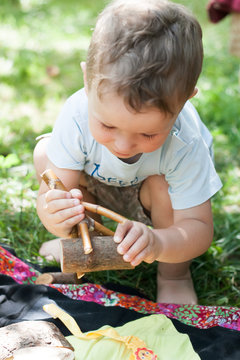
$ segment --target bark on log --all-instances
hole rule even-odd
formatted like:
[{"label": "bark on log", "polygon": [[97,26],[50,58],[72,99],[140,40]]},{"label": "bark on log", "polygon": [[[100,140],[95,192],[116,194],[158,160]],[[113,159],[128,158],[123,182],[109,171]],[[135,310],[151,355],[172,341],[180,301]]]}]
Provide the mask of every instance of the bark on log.
[{"label": "bark on log", "polygon": [[57,272],[55,273],[44,273],[38,276],[38,277],[36,280],[36,284],[42,284],[46,285],[51,284],[80,284],[83,282],[79,279],[78,278],[76,273],[67,273]]},{"label": "bark on log", "polygon": [[108,270],[135,269],[130,263],[124,261],[122,255],[118,254],[117,249],[118,244],[116,244],[111,236],[96,236],[91,239],[93,250],[89,255],[84,254],[84,251],[81,238],[69,239],[60,239],[60,259],[62,272],[67,273],[75,273],[79,274],[89,272]]},{"label": "bark on log", "polygon": [[0,360],[5,360],[13,356],[13,352],[19,349],[24,348],[35,346],[50,346],[71,349],[72,351],[74,350],[70,343],[67,341],[55,324],[45,321],[25,321],[13,324],[0,328]]}]

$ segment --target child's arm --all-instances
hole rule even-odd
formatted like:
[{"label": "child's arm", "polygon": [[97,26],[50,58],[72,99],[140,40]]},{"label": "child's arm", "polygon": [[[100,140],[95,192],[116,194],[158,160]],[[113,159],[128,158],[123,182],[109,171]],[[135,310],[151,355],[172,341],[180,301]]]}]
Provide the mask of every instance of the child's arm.
[{"label": "child's arm", "polygon": [[174,210],[174,224],[165,229],[151,229],[141,223],[137,222],[127,221],[123,224],[118,225],[114,238],[115,242],[120,243],[118,247],[118,252],[124,255],[124,260],[130,262],[135,267],[143,261],[150,263],[156,260],[161,262],[172,263],[180,263],[194,258],[205,252],[209,247],[211,243],[213,235],[213,224],[210,199],[204,203],[198,206],[183,210]]},{"label": "child's arm", "polygon": [[84,211],[84,207],[80,205],[80,201],[82,198],[82,194],[78,187],[79,187],[80,171],[58,168],[52,163],[48,161],[46,169],[50,168],[62,181],[67,189],[72,189],[71,191],[67,192],[60,190],[50,190],[42,180],[37,199],[37,210],[39,217],[46,228],[49,231],[53,234],[59,237],[68,237],[73,226],[80,222],[85,216]]}]

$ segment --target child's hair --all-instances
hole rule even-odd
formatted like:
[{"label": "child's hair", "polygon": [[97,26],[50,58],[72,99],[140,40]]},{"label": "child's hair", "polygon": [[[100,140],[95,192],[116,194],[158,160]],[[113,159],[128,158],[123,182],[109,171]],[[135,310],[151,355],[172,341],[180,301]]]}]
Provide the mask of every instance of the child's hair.
[{"label": "child's hair", "polygon": [[147,106],[156,107],[163,111],[170,113],[175,113],[175,105],[183,103],[191,96],[201,71],[203,58],[202,37],[202,31],[198,22],[192,14],[187,11],[184,6],[164,0],[115,0],[108,5],[99,16],[90,45],[87,58],[87,80],[89,90],[95,81],[99,98],[107,91],[113,91],[124,98],[124,103],[136,111],[141,111],[142,107]]}]

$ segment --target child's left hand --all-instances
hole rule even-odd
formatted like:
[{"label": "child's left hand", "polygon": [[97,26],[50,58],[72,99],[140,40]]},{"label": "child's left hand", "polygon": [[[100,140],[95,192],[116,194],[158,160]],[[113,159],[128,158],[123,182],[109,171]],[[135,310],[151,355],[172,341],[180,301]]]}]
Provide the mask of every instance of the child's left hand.
[{"label": "child's left hand", "polygon": [[159,244],[157,240],[156,236],[152,230],[143,223],[127,220],[123,224],[119,224],[114,235],[114,241],[119,244],[117,250],[119,254],[123,255],[123,259],[127,262],[130,262],[133,266],[137,266],[143,261],[151,263],[157,259],[159,255]]}]

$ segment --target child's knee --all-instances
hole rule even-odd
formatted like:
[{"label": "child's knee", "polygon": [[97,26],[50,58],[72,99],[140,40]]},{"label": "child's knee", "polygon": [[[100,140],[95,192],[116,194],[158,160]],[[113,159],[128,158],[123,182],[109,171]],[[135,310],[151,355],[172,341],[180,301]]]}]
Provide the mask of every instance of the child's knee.
[{"label": "child's knee", "polygon": [[140,200],[142,204],[146,209],[150,211],[152,207],[152,203],[158,201],[158,200],[162,202],[163,199],[170,200],[169,198],[168,191],[168,184],[165,179],[165,175],[152,175],[145,179],[141,187],[140,194]]},{"label": "child's knee", "polygon": [[33,159],[34,165],[38,179],[40,179],[40,175],[46,168],[47,158],[48,160],[46,153],[46,147],[49,140],[49,139],[44,138],[44,139],[39,140],[34,149],[33,155]]},{"label": "child's knee", "polygon": [[164,175],[151,175],[153,176],[149,176],[145,181],[149,187],[150,191],[151,192],[155,193],[156,191],[159,192],[159,191],[164,192],[168,192],[168,188],[169,186],[166,180]]}]

